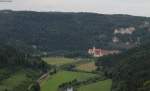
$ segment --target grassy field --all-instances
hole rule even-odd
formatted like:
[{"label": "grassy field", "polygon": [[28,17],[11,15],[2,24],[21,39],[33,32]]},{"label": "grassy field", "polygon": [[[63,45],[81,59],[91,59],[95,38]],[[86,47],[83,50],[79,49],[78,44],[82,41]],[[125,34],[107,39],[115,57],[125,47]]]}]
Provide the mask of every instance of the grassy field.
[{"label": "grassy field", "polygon": [[58,72],[58,73],[54,75],[49,77],[48,79],[44,80],[41,84],[41,91],[57,91],[59,85],[63,84],[62,83],[71,81],[75,79],[82,80],[84,80],[90,77],[97,76],[94,74],[87,73],[77,72],[65,71],[62,71]]},{"label": "grassy field", "polygon": [[95,83],[84,86],[82,86],[77,90],[80,91],[111,91],[112,81],[110,80],[106,80],[102,81]]},{"label": "grassy field", "polygon": [[78,70],[90,72],[96,70],[97,66],[96,68],[95,63],[94,61],[91,62],[83,63],[76,65],[76,69]]},{"label": "grassy field", "polygon": [[[85,80],[91,77],[93,77],[97,76],[96,74],[80,72],[65,71],[64,72],[62,68],[61,70],[60,70],[55,74],[51,76],[50,76],[41,82],[41,91],[56,91],[58,90],[58,86],[62,84],[63,83],[71,81],[75,79],[81,80]],[[69,58],[55,57],[46,57],[48,58],[43,58],[43,60],[49,64],[59,66],[63,67],[62,66],[62,65],[64,66],[70,64],[72,64],[76,66],[75,69],[77,70],[89,72],[96,70],[95,61],[90,59],[91,60],[87,59],[73,59]],[[110,91],[112,82],[111,80],[104,80],[106,81],[102,81],[95,83],[87,85],[84,85],[79,88],[78,91]]]},{"label": "grassy field", "polygon": [[0,91],[4,91],[6,89],[11,90],[15,88],[21,84],[28,79],[26,76],[27,75],[23,72],[17,72],[8,78],[4,80],[0,83]]},{"label": "grassy field", "polygon": [[[21,70],[18,68],[15,70],[16,71],[10,74],[6,76],[8,77],[2,79],[1,81],[0,79],[0,91],[8,91],[6,90],[11,91],[27,91],[27,90],[29,86],[29,85],[33,83],[33,79],[34,81],[38,79],[40,75],[40,71],[39,70],[25,69],[21,69]],[[6,71],[6,69],[0,69],[0,73],[4,74],[6,73],[2,71]],[[10,71],[9,69],[8,71]]]},{"label": "grassy field", "polygon": [[69,58],[57,57],[46,57],[42,59],[49,64],[54,65],[61,66],[59,65],[69,64],[77,62],[77,60]]}]

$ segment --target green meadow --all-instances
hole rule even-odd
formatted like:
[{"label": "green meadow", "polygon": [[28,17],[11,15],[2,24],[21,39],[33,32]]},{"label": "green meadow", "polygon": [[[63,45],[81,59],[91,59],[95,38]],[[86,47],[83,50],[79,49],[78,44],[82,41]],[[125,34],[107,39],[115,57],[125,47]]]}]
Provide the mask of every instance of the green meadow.
[{"label": "green meadow", "polygon": [[[19,91],[17,90],[23,91],[27,91],[28,87],[33,83],[33,81],[37,80],[40,75],[40,71],[38,70],[26,69],[22,69],[20,70],[19,68],[12,73],[6,72],[10,70],[4,69],[0,69],[0,77],[2,77],[2,73],[5,74],[7,74],[7,77],[0,80],[0,91]],[[5,73],[3,72],[6,71]]]},{"label": "green meadow", "polygon": [[111,91],[112,82],[113,81],[109,79],[109,80],[100,81],[95,83],[83,86],[82,86],[77,90],[80,91]]},{"label": "green meadow", "polygon": [[62,65],[69,64],[77,62],[77,60],[69,58],[57,57],[46,57],[42,59],[47,63],[51,65],[61,66]]},{"label": "green meadow", "polygon": [[[75,79],[80,80],[80,81],[83,80],[85,81],[86,80],[89,78],[98,76],[97,74],[89,73],[85,73],[87,72],[91,72],[95,70],[96,70],[96,68],[94,60],[82,59],[78,60],[78,59],[65,58],[61,57],[46,57],[48,58],[43,58],[44,61],[51,65],[54,65],[58,67],[59,69],[60,67],[60,66],[64,65],[68,65],[72,64],[75,65],[75,69],[80,72],[68,71],[64,71],[63,69],[59,70],[56,74],[52,75],[51,75],[47,78],[42,81],[40,85],[41,85],[41,91],[58,91],[58,89],[59,85],[60,85],[64,83],[69,82]],[[110,91],[111,89],[112,81],[110,80],[103,80],[105,81],[101,81],[94,83],[86,85],[82,85],[77,88],[77,91]]]},{"label": "green meadow", "polygon": [[[12,91],[12,88],[14,90],[15,88],[18,88],[20,85],[23,85],[23,84],[25,81],[28,81],[30,83],[30,81],[31,79],[28,79],[28,77],[26,76],[26,72],[23,71],[21,72],[21,71],[17,72],[13,74],[8,78],[2,81],[1,81],[1,83],[0,83],[0,91],[5,91],[5,90],[7,91],[8,90],[9,91],[9,90]],[[6,89],[8,89],[6,90]]]},{"label": "green meadow", "polygon": [[80,80],[85,80],[90,77],[97,76],[95,74],[87,73],[77,72],[65,71],[61,71],[51,76],[47,79],[42,82],[41,85],[41,91],[57,91],[59,85],[61,85],[63,83],[71,81],[75,79]]}]

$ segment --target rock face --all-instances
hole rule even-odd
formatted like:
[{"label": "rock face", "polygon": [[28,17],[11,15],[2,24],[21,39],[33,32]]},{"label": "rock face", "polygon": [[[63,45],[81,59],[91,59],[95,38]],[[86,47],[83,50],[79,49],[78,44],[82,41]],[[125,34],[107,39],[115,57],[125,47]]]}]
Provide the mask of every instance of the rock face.
[{"label": "rock face", "polygon": [[114,30],[114,34],[123,34],[121,35],[127,34],[131,34],[135,31],[136,31],[135,27],[130,27],[126,28],[122,28],[116,29]]},{"label": "rock face", "polygon": [[112,40],[114,42],[112,43],[116,43],[119,42],[119,38],[115,36],[114,36]]}]

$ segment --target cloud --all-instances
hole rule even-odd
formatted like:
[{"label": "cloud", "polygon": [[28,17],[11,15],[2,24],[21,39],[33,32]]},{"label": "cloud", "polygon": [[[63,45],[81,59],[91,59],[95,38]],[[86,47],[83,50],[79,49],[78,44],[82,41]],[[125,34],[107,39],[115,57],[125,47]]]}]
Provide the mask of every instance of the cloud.
[{"label": "cloud", "polygon": [[24,10],[28,10],[45,11],[58,11],[73,12],[71,11],[80,12],[95,12],[99,13],[116,14],[129,14],[143,16],[150,16],[150,11],[149,13],[150,5],[150,0],[13,0],[13,2],[11,3],[4,3],[0,2],[0,9],[7,9]]}]

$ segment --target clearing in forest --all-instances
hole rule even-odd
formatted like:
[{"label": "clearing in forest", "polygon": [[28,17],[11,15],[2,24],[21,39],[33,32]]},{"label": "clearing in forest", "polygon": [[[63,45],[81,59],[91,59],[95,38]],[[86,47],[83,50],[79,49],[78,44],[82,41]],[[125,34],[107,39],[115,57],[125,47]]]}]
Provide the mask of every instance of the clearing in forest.
[{"label": "clearing in forest", "polygon": [[69,64],[77,62],[77,60],[70,58],[56,57],[46,57],[42,59],[44,60],[44,61],[51,65],[61,66],[62,65]]},{"label": "clearing in forest", "polygon": [[90,72],[95,71],[97,67],[95,66],[95,62],[93,60],[92,62],[82,63],[76,66],[77,71],[78,70]]}]

